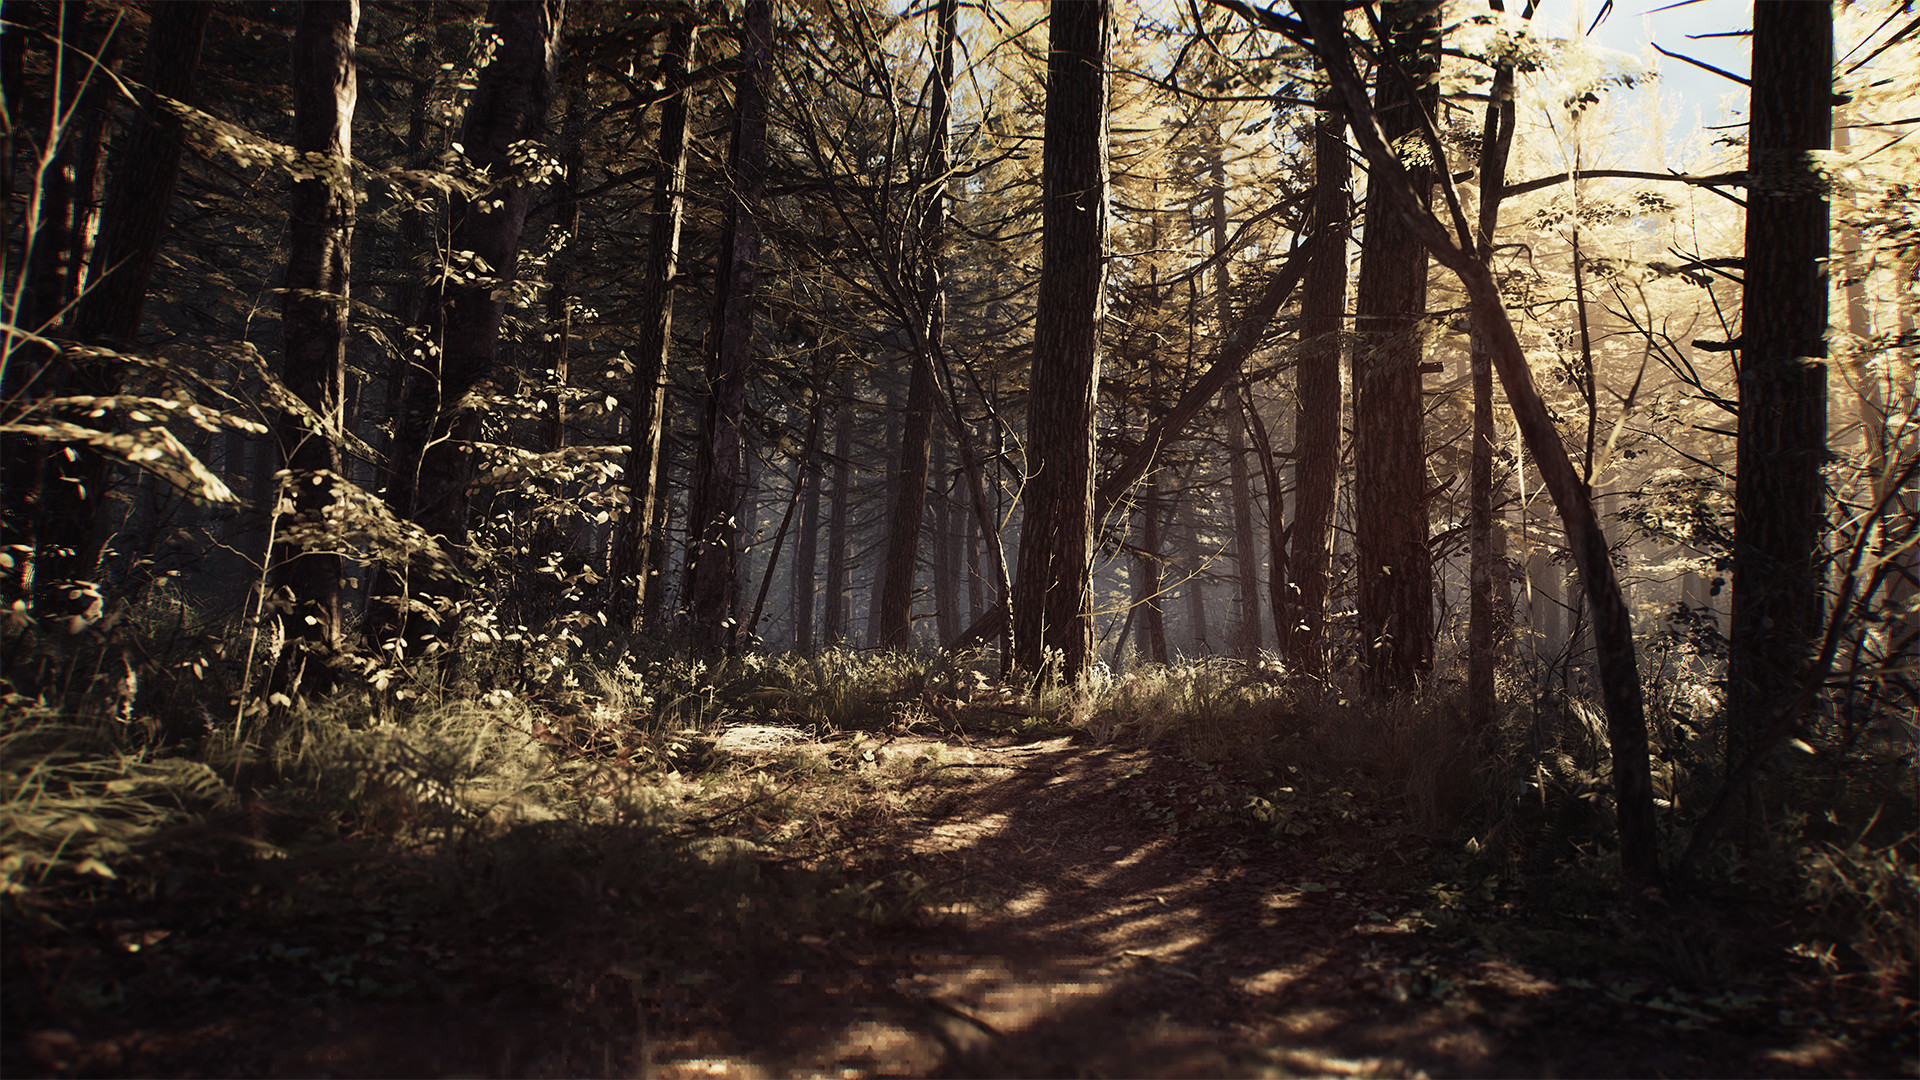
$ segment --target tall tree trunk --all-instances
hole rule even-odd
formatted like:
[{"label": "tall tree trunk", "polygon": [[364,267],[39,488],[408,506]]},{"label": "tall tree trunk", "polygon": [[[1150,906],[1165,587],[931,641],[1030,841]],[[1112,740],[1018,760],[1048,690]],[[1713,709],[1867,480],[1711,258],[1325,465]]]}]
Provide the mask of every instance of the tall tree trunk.
[{"label": "tall tree trunk", "polygon": [[1013,655],[1016,666],[1036,676],[1044,672],[1049,651],[1058,651],[1060,678],[1077,682],[1092,658],[1091,571],[1093,520],[1095,418],[1108,232],[1107,67],[1110,9],[1108,0],[1064,1],[1051,6],[1043,179],[1043,243],[1027,426],[1028,451],[1018,572],[1012,604]]},{"label": "tall tree trunk", "polygon": [[[389,500],[439,543],[455,567],[438,566],[418,559],[405,584],[414,595],[425,594],[450,611],[465,597],[458,564],[464,561],[481,418],[474,398],[493,375],[507,288],[515,279],[520,243],[529,208],[528,189],[514,178],[513,144],[539,138],[546,126],[566,0],[492,0],[487,19],[501,42],[480,74],[462,126],[461,142],[470,161],[505,179],[502,186],[474,199],[456,198],[451,211],[451,252],[471,252],[489,268],[472,281],[443,280],[426,300],[425,320],[438,347],[438,370],[430,363],[413,369],[397,425]],[[455,631],[451,623],[409,634],[403,607],[380,616],[381,629],[407,638],[416,649],[429,635],[446,639]]]},{"label": "tall tree trunk", "polygon": [[[969,627],[980,619],[985,609],[985,581],[980,557],[979,512],[966,513],[963,554],[964,572],[967,584],[968,608],[967,620]],[[971,492],[964,496],[971,501]],[[952,636],[944,641],[953,641]]]},{"label": "tall tree trunk", "polygon": [[1301,343],[1296,369],[1295,420],[1296,475],[1293,544],[1289,564],[1292,604],[1283,638],[1286,655],[1295,668],[1320,677],[1327,674],[1325,628],[1331,575],[1335,498],[1341,458],[1342,398],[1340,374],[1342,324],[1346,298],[1350,165],[1344,140],[1345,118],[1330,90],[1315,121],[1313,228],[1304,245],[1311,261],[1302,286]]},{"label": "tall tree trunk", "polygon": [[953,516],[951,510],[950,473],[947,458],[947,441],[936,432],[932,448],[932,502],[933,567],[932,581],[937,631],[941,642],[949,641],[959,631],[957,603],[960,572]]},{"label": "tall tree trunk", "polygon": [[[1358,613],[1366,666],[1377,689],[1410,690],[1432,666],[1432,572],[1428,549],[1421,365],[1428,255],[1402,220],[1389,210],[1379,176],[1370,180],[1356,306],[1356,330],[1361,342],[1354,355],[1354,412]],[[1389,144],[1421,131],[1421,114],[1436,109],[1440,6],[1433,0],[1395,0],[1382,10],[1385,33],[1373,107]],[[1406,170],[1417,197],[1424,203],[1433,188],[1434,169],[1415,165]],[[1423,89],[1409,94],[1409,82]]]},{"label": "tall tree trunk", "polygon": [[[1496,561],[1505,558],[1495,547],[1492,471],[1495,433],[1492,394],[1492,366],[1488,342],[1476,328],[1469,343],[1473,400],[1470,443],[1469,513],[1470,540],[1468,678],[1468,717],[1477,730],[1488,731],[1496,720],[1495,673],[1500,637],[1511,632],[1510,604],[1496,604]],[[1479,165],[1480,191],[1476,237],[1481,260],[1490,260],[1515,122],[1512,61],[1497,65],[1483,127]]]},{"label": "tall tree trunk", "polygon": [[840,404],[836,411],[834,462],[834,484],[830,510],[822,637],[827,647],[837,647],[844,642],[847,630],[848,540],[851,500],[853,436],[853,397],[850,377],[843,376]]},{"label": "tall tree trunk", "polygon": [[1826,373],[1828,309],[1829,201],[1816,152],[1831,146],[1832,14],[1828,0],[1757,0],[1754,10],[1753,67],[1738,437],[1728,717],[1729,769],[1750,751],[1777,707],[1796,697],[1823,629],[1820,553],[1826,517],[1822,468],[1827,458]]},{"label": "tall tree trunk", "polygon": [[684,11],[673,25],[662,62],[662,79],[681,90],[662,105],[647,258],[638,292],[639,340],[636,347],[635,379],[628,404],[632,417],[632,440],[626,464],[628,501],[614,536],[609,578],[612,614],[616,621],[631,627],[636,613],[649,607],[648,592],[657,590],[664,580],[649,573],[652,552],[665,541],[650,528],[660,501],[664,469],[662,443],[667,426],[667,387],[680,236],[684,215],[688,143],[686,74],[696,32],[693,14]]},{"label": "tall tree trunk", "polygon": [[290,646],[277,663],[271,685],[280,693],[328,693],[334,680],[326,662],[342,645],[342,560],[330,538],[326,514],[345,475],[341,443],[344,432],[351,248],[355,217],[351,130],[357,98],[356,36],[360,13],[359,0],[304,0],[293,42],[294,150],[324,164],[322,175],[294,183],[290,204],[286,288],[281,298],[285,349],[283,381],[311,414],[282,413],[275,430],[288,490],[280,499],[291,506],[291,517],[280,524],[270,564],[274,585],[290,593],[292,605],[284,614]]},{"label": "tall tree trunk", "polygon": [[[1234,544],[1237,588],[1235,606],[1229,629],[1229,646],[1242,661],[1257,662],[1262,639],[1258,594],[1257,544],[1253,535],[1251,483],[1245,458],[1246,448],[1237,389],[1228,388],[1221,397],[1226,434],[1230,490],[1233,507]],[[1223,151],[1217,139],[1209,149],[1212,258],[1216,309],[1223,342],[1234,325],[1227,248],[1226,170]]]},{"label": "tall tree trunk", "polygon": [[925,267],[920,293],[924,334],[909,358],[912,367],[894,489],[890,509],[878,609],[881,646],[905,649],[911,642],[913,590],[926,504],[929,460],[937,386],[934,364],[944,341],[946,307],[942,272],[951,118],[949,97],[954,74],[954,50],[958,0],[941,0],[937,8],[939,72],[932,85],[925,184],[931,186],[920,240]]},{"label": "tall tree trunk", "polygon": [[737,530],[732,520],[738,500],[742,462],[741,424],[744,418],[747,381],[753,358],[753,317],[756,307],[761,231],[761,206],[765,185],[767,116],[766,89],[771,70],[772,0],[748,0],[743,17],[740,68],[735,78],[736,111],[731,152],[732,198],[722,243],[713,326],[715,345],[708,366],[708,387],[693,486],[688,542],[688,603],[694,649],[710,657],[723,651],[728,641],[728,596],[737,558]]},{"label": "tall tree trunk", "polygon": [[824,419],[825,401],[822,365],[817,364],[813,390],[814,398],[810,420],[810,452],[799,465],[804,489],[802,497],[800,526],[793,563],[791,583],[791,648],[800,655],[810,655],[816,650],[814,637],[818,562],[821,471],[817,453],[818,431]]}]

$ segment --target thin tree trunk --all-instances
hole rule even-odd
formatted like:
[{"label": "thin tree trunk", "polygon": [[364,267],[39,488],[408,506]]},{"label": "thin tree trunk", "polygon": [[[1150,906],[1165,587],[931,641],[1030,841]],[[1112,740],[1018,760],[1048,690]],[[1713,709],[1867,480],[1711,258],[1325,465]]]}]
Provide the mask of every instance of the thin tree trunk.
[{"label": "thin tree trunk", "polygon": [[1148,482],[1141,504],[1141,550],[1136,562],[1140,577],[1135,603],[1145,602],[1146,608],[1143,630],[1148,655],[1156,663],[1163,665],[1169,663],[1165,626],[1162,567],[1164,562],[1161,537],[1163,508],[1161,471],[1155,470]]},{"label": "thin tree trunk", "polygon": [[723,652],[729,638],[727,594],[738,558],[736,529],[731,521],[738,497],[742,467],[742,435],[748,374],[753,365],[753,317],[756,310],[761,233],[760,213],[766,178],[767,84],[771,70],[772,0],[748,0],[743,15],[741,65],[735,79],[736,111],[731,153],[732,197],[722,243],[713,326],[716,344],[708,365],[708,390],[693,489],[688,542],[688,601],[694,649],[710,657]]},{"label": "thin tree trunk", "polygon": [[571,301],[576,287],[581,209],[578,194],[583,164],[584,87],[569,88],[561,152],[562,174],[554,195],[558,202],[556,226],[564,238],[564,245],[548,263],[552,282],[547,291],[547,337],[545,343],[545,363],[553,387],[549,402],[551,411],[544,448],[554,452],[567,446],[567,389],[570,377],[571,328]]},{"label": "thin tree trunk", "polygon": [[651,574],[652,554],[665,540],[651,528],[664,477],[662,446],[667,428],[667,388],[680,237],[684,217],[688,139],[686,74],[696,32],[693,14],[683,12],[673,25],[662,61],[662,79],[681,90],[662,106],[647,257],[638,292],[639,341],[636,346],[635,380],[628,403],[633,419],[626,473],[628,488],[627,508],[616,530],[610,562],[609,585],[613,618],[631,629],[635,614],[658,605],[648,602],[648,593],[661,587],[664,580]]},{"label": "thin tree trunk", "polygon": [[[1496,720],[1495,673],[1500,637],[1511,632],[1511,612],[1496,604],[1496,560],[1504,557],[1495,550],[1492,470],[1495,434],[1492,394],[1492,367],[1487,343],[1477,328],[1469,341],[1473,400],[1470,443],[1469,519],[1470,536],[1468,682],[1468,717],[1477,730],[1488,731]],[[1490,260],[1515,122],[1512,62],[1497,65],[1483,127],[1479,171],[1481,180],[1476,237],[1482,262]]]},{"label": "thin tree trunk", "polygon": [[295,182],[290,203],[286,289],[281,298],[285,345],[283,382],[312,415],[282,413],[275,431],[292,514],[275,528],[278,539],[269,562],[274,585],[291,593],[292,605],[283,615],[291,646],[282,653],[271,681],[272,689],[288,696],[303,690],[321,696],[332,690],[333,674],[325,661],[343,646],[342,560],[330,538],[326,515],[345,476],[341,443],[348,419],[345,410],[351,250],[355,218],[351,131],[357,99],[356,37],[360,14],[359,0],[304,0],[293,42],[294,150],[325,162],[323,175]]},{"label": "thin tree trunk", "polygon": [[1027,458],[1018,572],[1012,604],[1012,649],[1015,666],[1036,677],[1047,671],[1049,653],[1058,653],[1057,676],[1077,683],[1093,656],[1090,580],[1093,529],[1095,422],[1108,234],[1107,65],[1110,12],[1109,0],[1066,1],[1051,6],[1043,179],[1044,197],[1042,258],[1027,425]]},{"label": "thin tree trunk", "polygon": [[[1230,388],[1222,392],[1233,516],[1237,595],[1229,636],[1229,646],[1241,660],[1251,663],[1258,661],[1262,637],[1259,611],[1257,546],[1252,527],[1252,495],[1237,390]],[[1211,219],[1214,288],[1220,331],[1224,338],[1233,325],[1227,246],[1226,174],[1223,150],[1217,141],[1209,148]]]},{"label": "thin tree trunk", "polygon": [[950,474],[947,459],[947,441],[936,434],[933,441],[931,467],[933,482],[932,497],[933,573],[932,578],[937,632],[941,642],[949,641],[958,630],[957,591],[960,573],[951,511]]},{"label": "thin tree trunk", "polygon": [[1265,424],[1256,407],[1249,387],[1243,385],[1241,405],[1260,462],[1267,500],[1267,538],[1270,557],[1268,600],[1278,639],[1288,613],[1289,575],[1287,556],[1287,532],[1284,515],[1284,494],[1278,460]]},{"label": "thin tree trunk", "polygon": [[[46,168],[28,195],[28,221],[17,295],[9,281],[10,319],[35,334],[81,336],[75,303],[87,208],[92,198],[90,162],[96,159],[105,128],[99,123],[105,76],[91,68],[96,58],[104,64],[102,28],[90,17],[92,5],[75,2],[23,13],[29,20],[38,14],[50,46],[52,98],[44,116],[29,114]],[[21,468],[22,487],[9,516],[33,524],[33,613],[44,618],[73,614],[91,604],[91,593],[75,593],[74,586],[95,576],[100,531],[95,523],[103,487],[110,474],[110,462],[89,445],[47,442],[35,448],[7,446],[8,457],[21,450],[39,469]],[[75,395],[111,394],[119,387],[121,374],[118,361],[83,360],[33,342],[18,342],[10,331],[5,346],[6,402]],[[83,410],[67,410],[58,418],[85,427],[94,426]]]},{"label": "thin tree trunk", "polygon": [[800,513],[800,528],[793,560],[790,591],[791,648],[800,655],[811,655],[816,647],[814,634],[818,562],[821,472],[817,450],[825,411],[824,365],[816,354],[812,387],[813,400],[809,418],[808,452],[798,465],[803,492]]},{"label": "thin tree trunk", "polygon": [[847,628],[848,548],[849,518],[851,507],[853,428],[852,388],[850,378],[843,376],[841,399],[836,416],[834,462],[834,484],[830,507],[822,637],[827,647],[836,647],[844,643]]}]

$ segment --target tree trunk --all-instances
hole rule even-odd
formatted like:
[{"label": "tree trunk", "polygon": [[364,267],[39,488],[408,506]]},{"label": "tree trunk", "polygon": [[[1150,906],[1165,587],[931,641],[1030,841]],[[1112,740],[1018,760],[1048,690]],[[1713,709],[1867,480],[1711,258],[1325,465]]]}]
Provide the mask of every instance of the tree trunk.
[{"label": "tree trunk", "polygon": [[[471,494],[477,467],[474,448],[482,430],[474,398],[493,375],[507,288],[515,279],[520,243],[529,208],[528,189],[514,178],[513,144],[539,138],[546,126],[566,0],[492,0],[487,19],[501,43],[480,74],[462,125],[461,142],[470,161],[505,181],[476,200],[456,197],[451,210],[450,251],[477,256],[475,280],[444,279],[425,300],[429,342],[438,344],[438,366],[415,367],[399,414],[389,500],[439,543],[452,566],[417,560],[406,581],[411,593],[436,599],[445,619],[466,596],[460,565],[468,536]],[[404,609],[384,614],[378,621],[417,648],[431,635],[446,641],[455,631],[452,622],[409,634]]]},{"label": "tree trunk", "polygon": [[1270,557],[1268,604],[1276,629],[1276,639],[1281,638],[1288,610],[1288,588],[1287,541],[1284,513],[1284,494],[1278,460],[1265,424],[1257,409],[1249,387],[1242,386],[1241,408],[1261,467],[1267,502],[1267,538]]},{"label": "tree trunk", "polygon": [[1295,420],[1295,499],[1293,543],[1289,565],[1291,606],[1283,639],[1288,660],[1297,669],[1323,678],[1327,673],[1325,627],[1331,572],[1335,498],[1341,458],[1342,394],[1340,378],[1341,334],[1346,297],[1350,164],[1344,139],[1345,120],[1330,92],[1316,118],[1314,153],[1313,229],[1304,245],[1311,260],[1302,288],[1300,348],[1296,369]]},{"label": "tree trunk", "polygon": [[[1428,256],[1405,223],[1390,210],[1379,175],[1370,178],[1355,317],[1360,344],[1354,355],[1354,415],[1358,613],[1365,662],[1375,688],[1388,691],[1412,689],[1432,667],[1432,574],[1428,545],[1421,364]],[[1433,114],[1438,98],[1439,4],[1430,0],[1395,0],[1382,10],[1385,34],[1373,108],[1389,145],[1421,130],[1422,111]],[[1415,165],[1405,173],[1423,206],[1433,187],[1434,169]],[[1423,89],[1410,94],[1409,81]]]},{"label": "tree trunk", "polygon": [[934,364],[944,341],[945,301],[942,270],[951,115],[949,96],[954,74],[954,43],[957,21],[957,0],[941,0],[936,12],[939,21],[937,51],[942,69],[932,85],[925,184],[932,185],[921,240],[926,265],[920,295],[924,328],[921,344],[910,353],[911,374],[894,489],[888,522],[881,590],[877,601],[881,646],[905,649],[911,642],[914,584],[927,498],[927,484],[937,385]]},{"label": "tree trunk", "polygon": [[1160,470],[1156,470],[1148,480],[1139,511],[1141,538],[1136,564],[1137,582],[1134,603],[1146,605],[1142,633],[1148,657],[1154,662],[1163,665],[1169,663],[1165,626],[1163,591],[1162,516],[1164,512],[1161,488],[1162,479]]},{"label": "tree trunk", "polygon": [[547,323],[544,360],[553,387],[544,449],[555,452],[567,446],[567,387],[570,379],[571,323],[571,302],[576,285],[581,211],[578,195],[583,165],[584,86],[572,86],[568,92],[561,151],[562,174],[554,195],[558,203],[556,226],[565,242],[549,263],[550,284],[547,291]]},{"label": "tree trunk", "polygon": [[647,257],[639,287],[635,379],[628,404],[633,419],[626,471],[629,497],[614,538],[608,581],[613,619],[631,629],[637,613],[649,607],[648,591],[657,591],[663,580],[649,573],[652,551],[665,541],[651,529],[664,477],[662,442],[667,426],[667,387],[680,236],[684,215],[688,143],[686,74],[696,32],[693,14],[683,13],[670,31],[661,74],[667,86],[680,86],[681,92],[667,99],[662,108]]},{"label": "tree trunk", "polygon": [[1729,767],[1749,753],[1778,705],[1792,699],[1803,682],[1822,628],[1821,547],[1826,519],[1822,467],[1827,462],[1826,375],[1828,308],[1829,201],[1816,153],[1831,146],[1832,14],[1828,0],[1757,0],[1754,11],[1753,68],[1741,363],[1728,711]]},{"label": "tree trunk", "polygon": [[[57,143],[42,149],[42,160],[51,159],[36,188],[27,193],[33,222],[21,257],[19,306],[9,310],[11,320],[40,335],[59,335],[63,321],[69,337],[100,344],[95,326],[81,324],[78,287],[97,162],[104,131],[102,122],[107,76],[93,69],[92,62],[112,63],[89,4],[62,4],[20,14],[45,19],[40,29],[50,39],[53,93],[46,117],[31,117],[40,134],[59,123]],[[102,537],[95,521],[110,471],[110,461],[87,444],[46,443],[22,455],[39,466],[21,466],[19,488],[8,468],[10,514],[34,532],[33,611],[42,617],[75,614],[71,584],[94,576]],[[6,351],[5,401],[22,402],[71,394],[111,395],[121,386],[119,361],[81,359],[36,345],[18,345],[9,334]],[[113,156],[116,169],[140,168],[125,155],[139,135],[140,121]],[[84,411],[70,411],[58,418],[87,428],[94,425]],[[114,196],[139,179],[131,175],[113,180]],[[137,309],[125,342],[115,343],[127,349],[138,326]],[[149,41],[149,61],[162,41]],[[92,599],[83,595],[76,603],[83,610]]]},{"label": "tree trunk", "polygon": [[1043,179],[1043,240],[1027,430],[1028,450],[1018,573],[1012,604],[1013,659],[1017,667],[1036,677],[1046,672],[1048,652],[1058,652],[1057,677],[1076,683],[1092,658],[1090,587],[1093,522],[1095,420],[1108,227],[1107,98],[1108,0],[1068,2],[1051,5]]},{"label": "tree trunk", "polygon": [[[1222,394],[1232,501],[1237,594],[1229,631],[1229,646],[1240,659],[1250,663],[1258,661],[1261,637],[1258,595],[1257,545],[1253,534],[1251,485],[1245,458],[1246,450],[1237,389],[1229,388]],[[1227,248],[1226,172],[1223,151],[1217,141],[1209,149],[1213,277],[1220,331],[1223,341],[1234,325]]]},{"label": "tree trunk", "polygon": [[853,398],[850,378],[843,376],[840,404],[836,411],[834,462],[834,486],[830,506],[822,636],[827,647],[837,647],[845,641],[847,627],[848,551],[849,516],[851,512],[851,499],[853,436]]},{"label": "tree trunk", "polygon": [[[1645,716],[1630,618],[1589,490],[1574,469],[1548,411],[1533,384],[1531,372],[1488,265],[1479,258],[1468,234],[1457,245],[1435,219],[1374,118],[1353,66],[1343,29],[1341,6],[1330,0],[1300,0],[1296,8],[1311,28],[1319,52],[1349,110],[1350,122],[1368,158],[1376,189],[1386,196],[1382,209],[1403,221],[1416,240],[1459,277],[1469,297],[1475,327],[1483,336],[1523,436],[1559,512],[1594,615],[1599,672],[1613,760],[1616,807],[1623,876],[1634,886],[1656,886],[1661,879]],[[1464,233],[1468,225],[1458,211],[1457,193],[1442,174],[1455,223]],[[1422,122],[1420,132],[1430,150],[1436,148],[1439,136]]]},{"label": "tree trunk", "polygon": [[729,591],[738,557],[735,515],[742,469],[741,423],[744,419],[747,382],[753,359],[753,317],[756,310],[761,231],[761,202],[765,188],[767,115],[766,86],[771,70],[772,0],[748,0],[744,11],[741,65],[735,79],[736,111],[731,152],[732,198],[722,242],[713,328],[715,345],[708,364],[708,386],[693,488],[688,541],[688,604],[694,649],[709,657],[722,653],[729,639]]},{"label": "tree trunk", "polygon": [[809,421],[809,452],[798,465],[803,491],[800,509],[800,528],[793,560],[790,591],[791,649],[799,655],[811,655],[816,647],[814,634],[818,562],[821,472],[818,452],[819,430],[824,420],[826,396],[824,365],[816,354],[812,387],[813,400]]},{"label": "tree trunk", "polygon": [[933,567],[932,581],[938,638],[942,643],[950,640],[958,631],[958,585],[961,575],[951,506],[950,473],[947,458],[947,441],[935,433],[932,449],[932,505]]},{"label": "tree trunk", "polygon": [[[1469,512],[1470,541],[1468,667],[1468,718],[1478,731],[1489,731],[1497,718],[1495,696],[1495,671],[1501,635],[1511,633],[1511,605],[1496,604],[1496,561],[1504,561],[1502,553],[1496,551],[1492,475],[1495,432],[1493,414],[1491,357],[1486,339],[1476,330],[1469,341],[1473,401],[1470,442]],[[1481,195],[1477,222],[1479,253],[1483,262],[1490,260],[1515,122],[1512,61],[1497,65],[1483,127],[1479,166]]]},{"label": "tree trunk", "polygon": [[288,696],[303,690],[322,696],[332,689],[332,673],[325,661],[342,647],[342,560],[331,538],[326,516],[345,473],[340,439],[344,432],[351,249],[355,217],[351,132],[357,97],[356,37],[360,14],[359,0],[304,0],[293,41],[294,149],[320,165],[322,175],[294,183],[290,203],[286,289],[282,296],[285,385],[312,414],[282,413],[276,425],[277,444],[287,477],[280,502],[291,507],[291,516],[277,526],[278,540],[270,561],[273,584],[290,593],[291,605],[284,613],[289,644],[277,663],[271,685]]}]

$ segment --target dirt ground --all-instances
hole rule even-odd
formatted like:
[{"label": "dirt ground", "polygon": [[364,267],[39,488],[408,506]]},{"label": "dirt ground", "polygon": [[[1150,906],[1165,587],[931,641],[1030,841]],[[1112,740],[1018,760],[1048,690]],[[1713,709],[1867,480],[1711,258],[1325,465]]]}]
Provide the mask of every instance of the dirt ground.
[{"label": "dirt ground", "polygon": [[[206,1004],[87,1011],[10,1003],[5,1074],[376,1076],[598,1075],[671,1077],[1124,1076],[1870,1076],[1914,1073],[1913,1040],[1855,1031],[1803,980],[1759,974],[1741,993],[1678,986],[1657,971],[1617,970],[1574,976],[1506,960],[1469,936],[1441,934],[1424,918],[1421,870],[1388,844],[1370,850],[1362,821],[1336,846],[1319,837],[1292,841],[1242,826],[1183,826],[1171,806],[1212,782],[1209,769],[1141,749],[1097,747],[1061,738],[1020,744],[952,746],[902,739],[879,746],[875,756],[916,755],[949,775],[942,795],[861,858],[911,865],[941,905],[904,925],[793,939],[785,950],[755,953],[716,971],[675,971],[635,959],[586,924],[559,928],[543,940],[504,940],[411,1000],[294,1005],[271,993],[213,995]],[[41,972],[108,962],[71,943],[7,961]],[[115,930],[119,965],[141,960],[125,947],[153,937],[147,956],[165,953],[158,923]],[[1142,813],[1142,791],[1170,793],[1166,814]]]}]

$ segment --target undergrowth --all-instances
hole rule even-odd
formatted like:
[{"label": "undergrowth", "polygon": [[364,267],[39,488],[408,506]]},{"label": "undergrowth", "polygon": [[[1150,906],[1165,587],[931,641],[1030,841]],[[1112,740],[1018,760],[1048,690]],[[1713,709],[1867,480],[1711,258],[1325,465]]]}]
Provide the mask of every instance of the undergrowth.
[{"label": "undergrowth", "polygon": [[[679,992],[682,978],[826,943],[861,928],[936,922],[960,900],[899,842],[955,786],[979,777],[942,761],[942,747],[989,739],[1061,738],[1153,749],[1187,771],[1125,780],[1128,812],[1174,836],[1211,830],[1229,859],[1257,859],[1262,837],[1421,900],[1424,924],[1515,958],[1595,980],[1626,966],[1666,972],[1665,1002],[1745,1001],[1757,992],[1743,974],[1760,954],[1786,955],[1829,994],[1831,1010],[1884,1033],[1915,1017],[1916,824],[1909,762],[1887,747],[1838,749],[1817,730],[1757,788],[1746,826],[1691,872],[1688,890],[1652,898],[1619,895],[1612,862],[1610,760],[1598,705],[1505,671],[1497,716],[1476,725],[1447,693],[1382,701],[1355,687],[1285,678],[1277,669],[1217,661],[1098,674],[1079,687],[1004,685],[968,657],[831,652],[813,656],[743,656],[712,666],[635,653],[604,667],[575,666],[564,683],[440,689],[399,702],[366,688],[282,709],[251,710],[169,740],[142,717],[11,695],[0,702],[0,921],[8,927],[10,1021],[40,1026],[138,1001],[195,1001],[214,1012],[250,990],[206,955],[163,976],[132,970],[125,955],[94,971],[44,943],[103,924],[127,942],[158,931],[219,937],[232,967],[256,966],[274,994],[291,1001],[398,1000],[524,979],[524,951],[610,963],[655,997]],[[1660,704],[1699,696],[1653,687],[1656,782],[1669,861],[1678,855],[1724,768],[1698,712],[1675,717]]]}]

